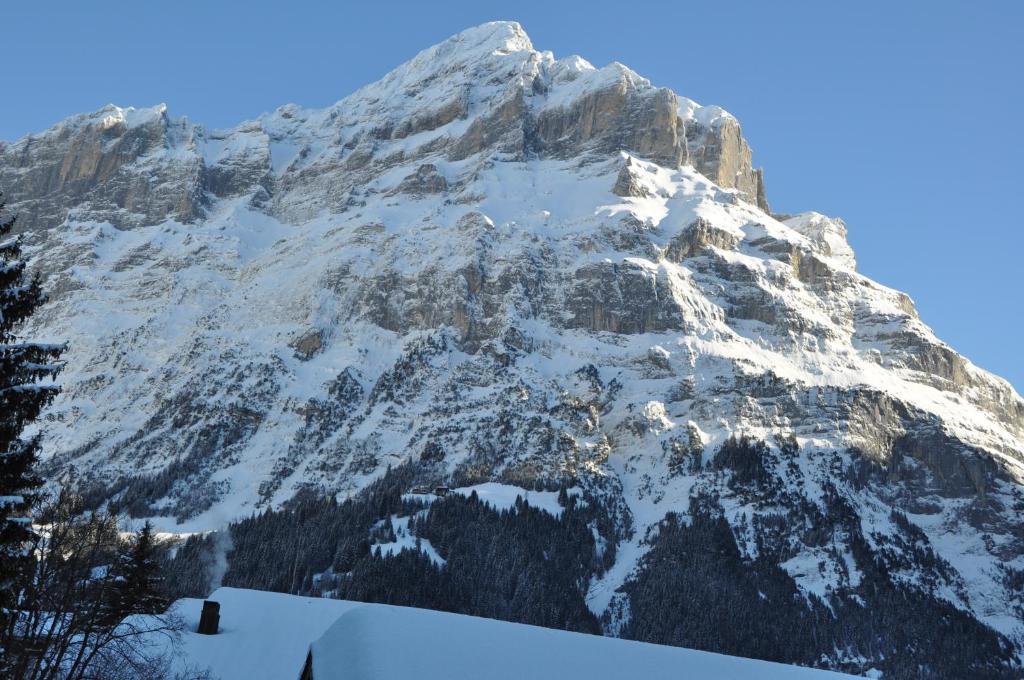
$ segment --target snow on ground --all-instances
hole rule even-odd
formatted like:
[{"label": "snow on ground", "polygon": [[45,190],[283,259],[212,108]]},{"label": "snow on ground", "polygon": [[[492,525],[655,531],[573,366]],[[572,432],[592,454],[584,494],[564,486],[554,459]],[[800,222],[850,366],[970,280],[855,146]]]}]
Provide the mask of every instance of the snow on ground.
[{"label": "snow on ground", "polygon": [[371,551],[380,551],[381,556],[396,555],[405,550],[419,550],[426,554],[436,565],[443,566],[446,562],[431,544],[429,540],[415,536],[409,528],[410,517],[400,517],[392,514],[391,521],[397,541],[386,543],[376,543],[371,546]]},{"label": "snow on ground", "polygon": [[[541,491],[529,490],[513,485],[494,482],[488,482],[471,486],[452,488],[451,492],[467,497],[471,496],[475,492],[481,501],[498,511],[510,510],[514,507],[517,498],[521,498],[532,507],[546,512],[556,517],[560,517],[564,509],[558,502],[559,491]],[[416,494],[411,493],[402,495],[404,499],[430,503],[437,498],[432,494]],[[579,503],[585,503],[581,497],[582,493],[581,489],[575,487],[567,489],[568,495],[577,497]]]},{"label": "snow on ground", "polygon": [[[313,676],[316,680],[389,680],[399,678],[422,680],[457,680],[461,678],[583,680],[718,678],[736,680],[826,679],[848,677],[834,673],[691,650],[541,628],[448,613],[393,606],[313,598],[221,587],[208,598],[221,603],[220,633],[210,636],[195,633],[203,601],[196,599],[180,599],[173,607],[185,620],[188,630],[181,637],[177,668],[209,669],[212,677],[222,680],[276,680],[298,678],[312,644]],[[162,635],[154,644],[166,644]]]},{"label": "snow on ground", "polygon": [[[489,482],[472,486],[453,489],[453,492],[469,497],[475,491],[480,500],[498,510],[509,510],[514,507],[516,499],[520,497],[531,506],[544,511],[556,517],[560,517],[564,509],[558,502],[558,492],[536,491],[531,491],[512,485],[493,482]],[[579,491],[570,489],[570,495],[577,495]]]}]

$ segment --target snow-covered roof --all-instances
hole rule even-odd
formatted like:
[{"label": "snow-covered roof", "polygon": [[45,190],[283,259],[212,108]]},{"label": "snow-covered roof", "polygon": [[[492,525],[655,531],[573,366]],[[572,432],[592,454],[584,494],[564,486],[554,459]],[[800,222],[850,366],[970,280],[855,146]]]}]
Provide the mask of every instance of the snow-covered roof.
[{"label": "snow-covered roof", "polygon": [[314,680],[360,680],[402,678],[457,680],[461,678],[590,680],[696,678],[828,680],[847,676],[821,671],[685,649],[561,631],[430,610],[304,597],[235,588],[219,588],[208,598],[220,603],[220,633],[210,636],[194,634],[203,600],[182,599],[173,606],[189,627],[181,640],[180,666],[209,670],[212,677],[227,680],[291,679],[300,676],[308,652],[312,649]]},{"label": "snow-covered roof", "polygon": [[828,672],[692,650],[549,629],[449,613],[384,605],[363,605],[347,610],[313,646],[313,680],[375,680],[389,678],[415,678],[419,680],[452,680],[486,678],[493,680],[609,680],[702,678],[816,680],[846,677]]},{"label": "snow-covered roof", "polygon": [[171,608],[185,620],[186,632],[181,637],[181,654],[175,661],[181,668],[209,669],[212,677],[222,680],[290,680],[299,676],[311,643],[317,639],[344,613],[359,604],[340,600],[303,597],[271,592],[231,588],[218,588],[208,599],[221,603],[219,633],[213,636],[196,634],[203,600],[190,598],[179,600]]}]

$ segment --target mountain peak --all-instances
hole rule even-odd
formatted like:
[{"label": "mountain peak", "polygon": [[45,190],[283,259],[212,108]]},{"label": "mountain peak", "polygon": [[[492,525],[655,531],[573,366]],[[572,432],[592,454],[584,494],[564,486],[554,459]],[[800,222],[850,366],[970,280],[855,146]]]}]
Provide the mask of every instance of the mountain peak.
[{"label": "mountain peak", "polygon": [[379,80],[367,85],[341,100],[332,108],[351,118],[353,114],[364,117],[401,116],[414,109],[427,109],[448,104],[455,99],[465,100],[471,89],[478,89],[481,85],[494,87],[525,78],[536,72],[536,64],[540,58],[522,27],[516,22],[503,21],[486,23],[460,32],[420,52],[410,60],[396,67]]},{"label": "mountain peak", "polygon": [[470,50],[474,52],[479,52],[489,50],[495,52],[511,52],[530,51],[534,50],[531,40],[521,25],[514,21],[491,21],[469,28],[458,33],[430,48],[426,52],[447,47],[451,47],[460,51]]}]

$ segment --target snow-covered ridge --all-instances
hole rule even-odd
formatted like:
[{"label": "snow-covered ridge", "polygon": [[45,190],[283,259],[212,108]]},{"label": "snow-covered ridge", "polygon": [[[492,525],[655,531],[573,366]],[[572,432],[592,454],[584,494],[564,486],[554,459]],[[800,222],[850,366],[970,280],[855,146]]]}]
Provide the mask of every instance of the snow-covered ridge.
[{"label": "snow-covered ridge", "polygon": [[[669,162],[690,162],[721,185],[739,188],[751,200],[763,201],[763,190],[735,120],[719,107],[703,107],[658,87],[618,62],[599,69],[577,55],[557,60],[551,52],[536,51],[520,25],[514,22],[493,22],[462,32],[424,51],[383,77],[324,109],[307,109],[291,104],[230,129],[214,131],[170,115],[163,104],[142,110],[109,105],[94,113],[75,116],[46,131],[0,146],[6,157],[2,179],[9,194],[37,196],[28,205],[21,205],[23,226],[59,222],[71,208],[81,209],[86,187],[94,217],[122,226],[150,223],[173,216],[189,223],[208,210],[211,197],[242,196],[261,188],[271,194],[271,210],[291,221],[306,221],[322,209],[336,210],[338,206],[323,196],[349,187],[365,166],[393,165],[396,159],[441,154],[457,161],[487,149],[510,157],[575,156],[595,149],[605,154],[623,144],[636,153]],[[69,135],[78,138],[69,164],[61,157],[58,169],[38,176],[32,171],[65,146]],[[647,131],[631,130],[636,112],[652,107]],[[129,198],[144,191],[150,192],[145,207]],[[143,188],[155,178],[159,189]]]},{"label": "snow-covered ridge", "polygon": [[681,116],[685,119],[692,119],[706,127],[715,127],[720,125],[727,121],[736,121],[735,117],[721,107],[716,105],[702,106],[696,102],[686,97],[681,97],[679,111]]},{"label": "snow-covered ridge", "polygon": [[27,135],[15,143],[26,144],[40,136],[51,135],[67,135],[79,129],[91,126],[96,126],[104,130],[120,125],[130,128],[142,126],[158,121],[168,115],[166,104],[162,103],[148,107],[122,107],[111,103],[93,112],[78,114],[61,121],[50,129],[37,133]]}]

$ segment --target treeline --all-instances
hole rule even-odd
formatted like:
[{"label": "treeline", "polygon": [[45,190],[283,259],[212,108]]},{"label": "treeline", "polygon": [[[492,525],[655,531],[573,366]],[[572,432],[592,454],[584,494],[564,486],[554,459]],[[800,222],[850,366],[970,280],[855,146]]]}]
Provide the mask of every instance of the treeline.
[{"label": "treeline", "polygon": [[[509,510],[498,511],[475,497],[454,494],[429,504],[401,499],[416,477],[416,464],[410,463],[391,470],[362,493],[340,503],[331,498],[302,495],[279,511],[267,511],[229,526],[229,542],[212,535],[188,539],[168,562],[166,570],[169,589],[176,596],[207,594],[217,551],[229,543],[229,567],[223,577],[222,585],[419,607],[599,634],[600,626],[584,602],[590,577],[612,563],[615,554],[609,551],[598,559],[593,529],[600,511],[563,492],[564,512],[559,519],[520,500]],[[394,515],[410,517],[410,532],[431,544],[446,562],[438,566],[421,550],[405,550],[390,556],[371,549],[371,536],[382,543],[394,539],[389,518]]]},{"label": "treeline", "polygon": [[699,496],[691,500],[688,523],[672,513],[663,521],[653,547],[644,557],[640,574],[625,585],[630,601],[631,617],[622,632],[622,636],[640,640],[781,662],[814,665],[823,649],[829,649],[825,621],[830,618],[828,608],[813,596],[806,601],[790,577],[776,564],[767,560],[745,561],[737,545],[731,528],[711,497]]},{"label": "treeline", "polygon": [[[414,534],[428,541],[447,562],[439,569],[419,551],[381,558],[372,555],[356,564],[350,579],[339,579],[339,593],[349,599],[405,604],[554,628],[599,633],[601,627],[584,602],[590,576],[603,568],[595,556],[594,538],[586,516],[572,496],[563,495],[568,504],[560,519],[518,500],[511,510],[498,511],[473,496],[453,496],[434,502],[429,512],[409,524]],[[426,584],[416,577],[421,574],[427,575]]]}]

